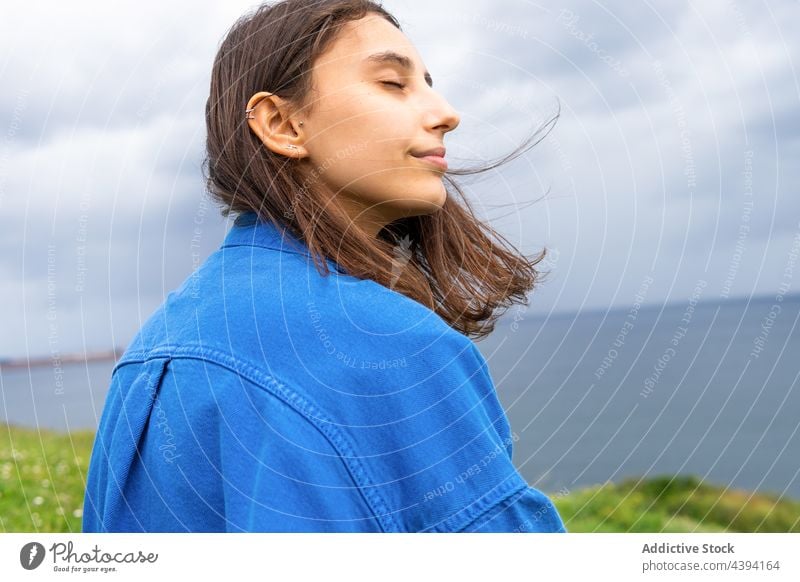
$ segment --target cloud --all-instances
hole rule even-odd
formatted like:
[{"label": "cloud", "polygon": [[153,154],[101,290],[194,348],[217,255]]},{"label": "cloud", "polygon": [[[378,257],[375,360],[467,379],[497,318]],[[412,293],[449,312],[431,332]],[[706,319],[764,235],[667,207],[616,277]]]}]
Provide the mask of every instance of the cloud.
[{"label": "cloud", "polygon": [[[462,114],[462,126],[446,138],[451,165],[495,158],[510,151],[562,106],[562,115],[548,137],[522,158],[469,184],[480,212],[497,220],[497,229],[529,253],[546,246],[554,251],[554,278],[535,293],[534,309],[566,311],[581,306],[627,305],[648,272],[659,274],[647,300],[689,295],[699,275],[709,276],[709,295],[722,289],[737,244],[747,198],[744,174],[747,163],[752,175],[754,208],[747,218],[746,247],[731,294],[772,293],[799,225],[798,172],[800,82],[797,68],[800,40],[787,27],[800,16],[798,3],[738,4],[731,2],[622,4],[612,8],[577,0],[553,8],[525,1],[420,4],[411,0],[383,2],[398,18],[434,77],[435,85]],[[200,172],[204,141],[204,108],[212,59],[227,28],[255,3],[170,3],[147,9],[134,2],[6,3],[0,29],[2,53],[0,107],[0,297],[10,308],[0,343],[0,355],[47,352],[48,281],[55,271],[62,349],[124,344],[169,291],[189,276],[198,256],[191,246],[194,217],[204,211],[202,258],[219,246],[227,226],[213,205],[204,210],[205,188]],[[550,188],[549,199],[512,213],[514,206],[542,196]]]}]

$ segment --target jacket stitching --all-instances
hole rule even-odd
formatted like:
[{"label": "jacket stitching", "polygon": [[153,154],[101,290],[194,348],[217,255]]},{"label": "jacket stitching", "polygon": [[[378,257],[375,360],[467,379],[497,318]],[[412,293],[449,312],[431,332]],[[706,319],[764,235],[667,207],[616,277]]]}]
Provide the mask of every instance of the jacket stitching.
[{"label": "jacket stitching", "polygon": [[[488,493],[483,496],[480,500],[471,504],[435,527],[430,531],[439,532],[459,532],[468,527],[482,516],[495,507],[505,502],[508,498],[525,489],[528,487],[527,483],[523,484],[515,483],[515,475],[511,474],[506,480],[511,480],[511,484],[507,485],[503,482]],[[499,489],[501,492],[499,498],[492,494]]]},{"label": "jacket stitching", "polygon": [[465,530],[479,521],[490,511],[499,506],[506,503],[511,499],[521,497],[528,488],[527,484],[522,484],[517,489],[513,489],[507,494],[502,496],[498,501],[494,502],[488,507],[482,510],[478,510],[478,513],[470,520],[465,524],[459,527],[456,531],[461,531]]},{"label": "jacket stitching", "polygon": [[[122,479],[118,479],[119,474],[112,471],[115,487],[112,497],[104,511],[106,515],[102,519],[102,531],[112,532],[111,524],[115,522],[122,509],[122,501],[134,517],[137,525],[142,531],[146,531],[143,525],[130,506],[123,492],[124,484],[128,478],[128,471],[122,475]],[[147,361],[145,390],[148,394],[152,394],[160,387],[168,362],[168,358],[154,358]],[[142,425],[131,426],[131,419],[125,407],[125,402],[129,393],[121,393],[121,411],[124,416],[128,431],[135,428],[140,430],[140,436],[150,417],[150,410],[142,421]],[[113,448],[113,437],[106,446],[105,438],[100,440],[105,458],[109,458],[109,450]],[[135,454],[137,458],[142,459],[137,444]],[[185,526],[179,518],[180,524]]]}]

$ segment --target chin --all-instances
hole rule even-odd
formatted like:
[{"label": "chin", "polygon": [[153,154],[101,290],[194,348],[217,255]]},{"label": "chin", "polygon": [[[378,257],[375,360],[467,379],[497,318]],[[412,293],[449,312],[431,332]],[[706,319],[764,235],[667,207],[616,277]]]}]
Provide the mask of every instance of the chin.
[{"label": "chin", "polygon": [[443,206],[447,198],[447,193],[444,182],[443,175],[436,173],[432,173],[423,180],[418,181],[417,186],[414,191],[422,202],[439,206]]},{"label": "chin", "polygon": [[408,200],[406,208],[416,215],[431,214],[441,210],[447,199],[447,194],[443,185],[440,185],[439,188],[415,198]]},{"label": "chin", "polygon": [[439,182],[438,187],[433,194],[431,198],[432,202],[436,207],[437,209],[441,209],[444,205],[447,199],[447,192],[443,182],[442,182],[440,178]]},{"label": "chin", "polygon": [[447,201],[447,192],[441,177],[433,175],[421,179],[408,180],[403,184],[402,191],[391,194],[384,192],[384,198],[391,207],[390,214],[398,218],[432,214],[441,210]]}]

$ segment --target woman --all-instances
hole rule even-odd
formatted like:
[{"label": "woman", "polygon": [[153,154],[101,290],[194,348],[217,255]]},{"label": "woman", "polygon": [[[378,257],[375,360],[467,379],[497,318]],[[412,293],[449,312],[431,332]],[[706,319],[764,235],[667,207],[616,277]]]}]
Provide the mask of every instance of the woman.
[{"label": "woman", "polygon": [[287,0],[261,7],[239,20],[226,36],[215,59],[206,116],[208,185],[225,216],[238,215],[222,246],[146,322],[116,366],[92,454],[84,508],[83,531],[295,531],[368,532],[567,531],[551,500],[525,482],[511,462],[513,438],[484,360],[470,338],[489,334],[499,308],[524,299],[538,275],[533,262],[490,240],[491,230],[451,197],[444,180],[457,188],[446,173],[444,136],[459,125],[459,114],[437,93],[417,51],[388,12],[369,0]]}]

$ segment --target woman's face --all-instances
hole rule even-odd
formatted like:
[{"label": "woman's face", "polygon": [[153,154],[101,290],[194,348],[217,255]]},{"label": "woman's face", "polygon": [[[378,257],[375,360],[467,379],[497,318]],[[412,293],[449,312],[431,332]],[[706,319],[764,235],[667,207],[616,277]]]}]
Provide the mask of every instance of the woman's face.
[{"label": "woman's face", "polygon": [[[355,222],[373,236],[385,225],[399,218],[435,212],[441,208],[446,199],[442,167],[414,155],[444,147],[444,135],[456,128],[460,120],[459,115],[434,88],[418,53],[403,33],[382,17],[371,13],[363,19],[347,23],[335,41],[317,61],[312,72],[311,111],[300,111],[296,117],[304,122],[299,134],[302,139],[299,151],[305,154],[300,163],[310,189],[323,188],[344,208]],[[410,67],[405,67],[395,59],[372,56],[391,51],[407,58]]]}]

